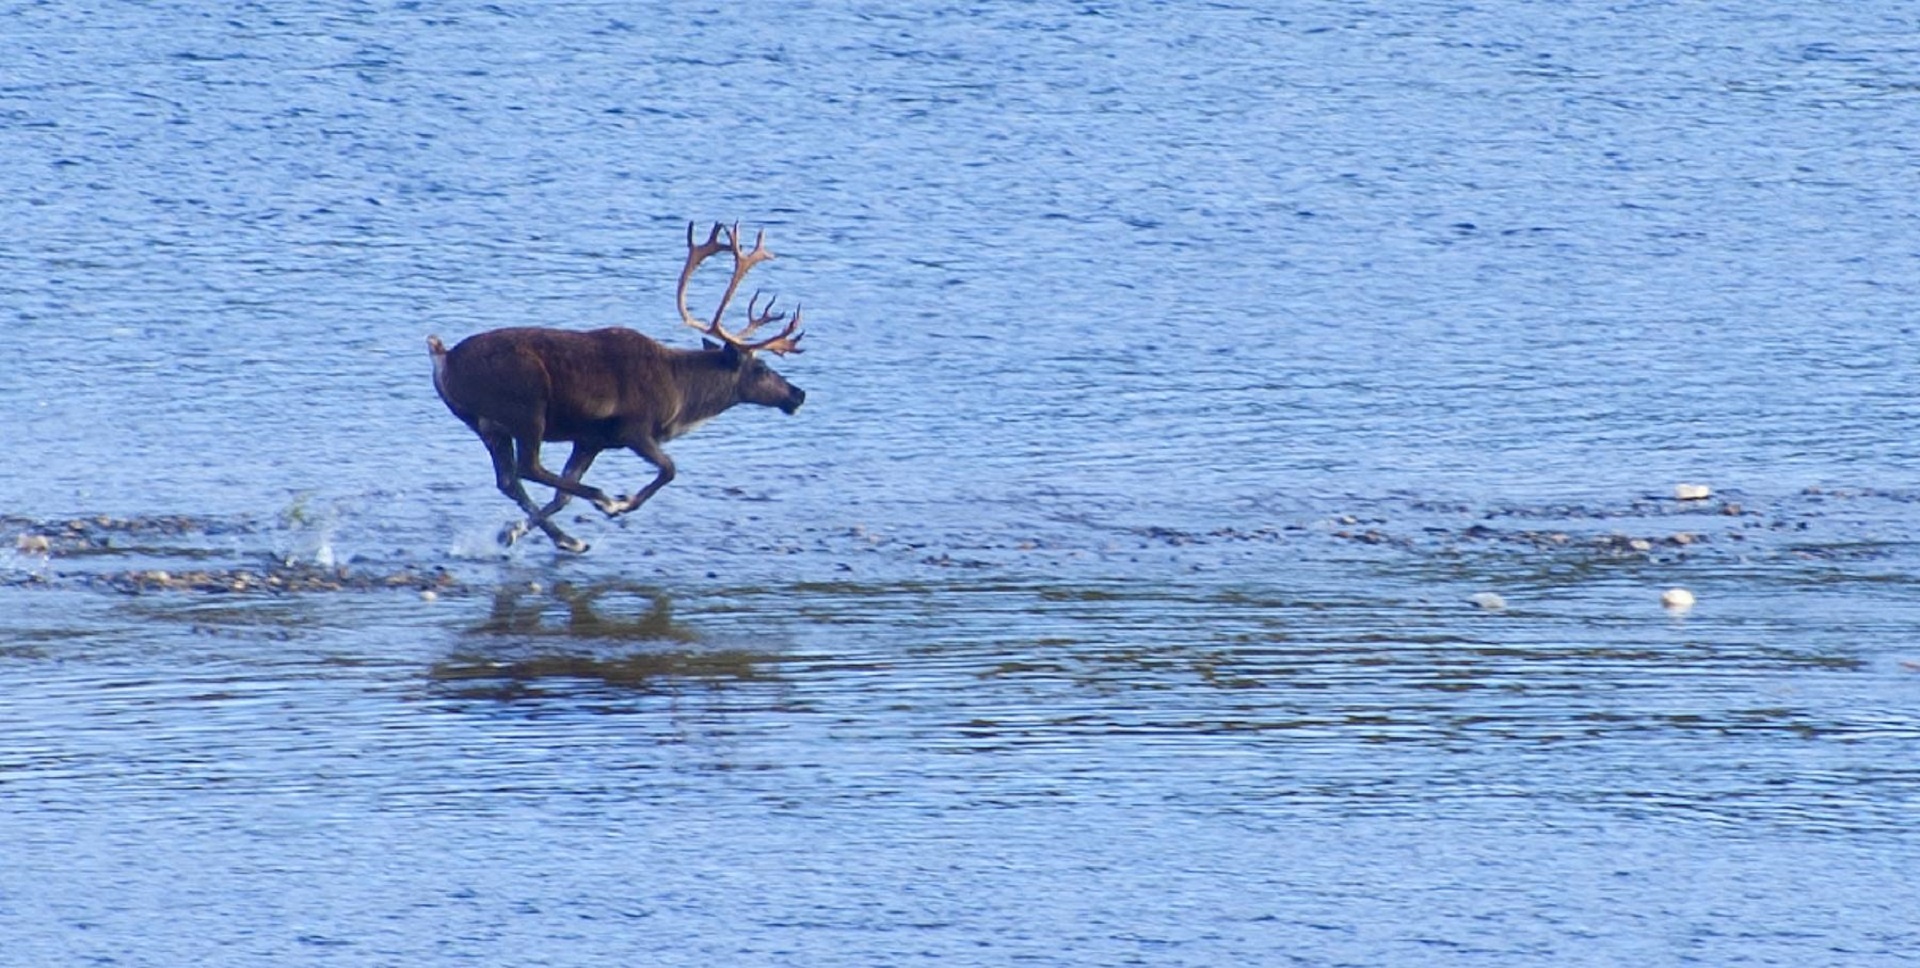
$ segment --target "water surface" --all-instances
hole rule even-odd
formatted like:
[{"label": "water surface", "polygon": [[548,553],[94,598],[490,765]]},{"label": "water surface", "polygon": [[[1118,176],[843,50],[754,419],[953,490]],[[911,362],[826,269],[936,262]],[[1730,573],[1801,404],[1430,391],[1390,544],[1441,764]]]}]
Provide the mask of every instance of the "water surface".
[{"label": "water surface", "polygon": [[[1536,5],[961,5],[906,14],[869,5],[311,4],[291,8],[19,5],[0,11],[0,262],[0,448],[0,711],[0,931],[19,964],[1534,964],[1898,964],[1915,947],[1920,668],[1913,389],[1915,20],[1896,5],[1546,9]],[[807,306],[809,351],[777,365],[810,396],[798,415],[736,411],[671,446],[681,477],[631,518],[567,515],[590,555],[493,543],[508,514],[481,447],[432,395],[423,343],[505,325],[630,326],[684,346],[671,295],[687,220],[764,224],[779,256],[756,280]],[[610,453],[590,479],[629,494],[651,470]],[[1689,613],[1658,607],[1672,585],[1700,596]],[[1707,501],[1674,500],[1678,482],[1710,483]]]}]

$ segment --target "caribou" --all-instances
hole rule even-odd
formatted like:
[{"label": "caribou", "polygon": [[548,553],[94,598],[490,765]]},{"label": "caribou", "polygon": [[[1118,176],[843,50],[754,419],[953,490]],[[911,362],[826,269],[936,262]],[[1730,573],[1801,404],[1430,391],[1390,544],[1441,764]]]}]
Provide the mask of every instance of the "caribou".
[{"label": "caribou", "polygon": [[[687,256],[678,281],[675,301],[684,324],[703,333],[701,349],[672,349],[632,329],[617,327],[580,331],[538,327],[503,328],[471,335],[449,350],[436,335],[427,337],[436,391],[451,412],[479,436],[491,456],[497,487],[527,515],[503,527],[498,540],[506,546],[537,527],[562,551],[584,553],[589,545],[565,533],[551,519],[575,496],[586,499],[611,518],[633,512],[675,478],[675,464],[661,446],[742,402],[795,413],[807,396],[759,358],[762,351],[783,356],[800,352],[801,312],[775,313],[773,298],[761,310],[758,291],[748,302],[746,325],[732,332],[721,321],[750,269],[773,258],[761,229],[751,249],[744,249],[738,225],[715,224],[704,243],[696,243],[694,223],[687,226]],[[616,498],[581,481],[599,454],[616,448],[628,448],[657,469],[654,478],[629,497]],[[721,251],[732,254],[732,275],[709,321],[700,321],[688,309],[688,286],[698,266]],[[557,475],[541,464],[540,449],[546,442],[571,442],[573,450]],[[554,497],[543,506],[534,504],[522,481],[554,488]],[[764,327],[785,322],[776,336],[753,339]]]}]

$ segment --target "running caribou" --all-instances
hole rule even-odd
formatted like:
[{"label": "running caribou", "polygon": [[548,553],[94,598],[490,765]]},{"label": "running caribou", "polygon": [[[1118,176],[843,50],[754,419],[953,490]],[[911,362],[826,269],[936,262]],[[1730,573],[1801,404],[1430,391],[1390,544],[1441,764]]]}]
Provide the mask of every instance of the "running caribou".
[{"label": "running caribou", "polygon": [[[479,436],[491,455],[497,487],[528,515],[502,529],[500,541],[508,545],[537,526],[563,551],[584,552],[589,546],[562,531],[551,519],[574,496],[586,498],[611,518],[637,509],[675,477],[674,463],[660,446],[741,402],[777,408],[792,415],[806,396],[757,356],[762,350],[780,355],[799,352],[801,312],[775,313],[772,299],[761,311],[758,292],[749,301],[746,324],[736,332],[722,326],[722,318],[749,270],[775,256],[765,247],[762,229],[750,251],[743,248],[738,226],[715,225],[704,243],[696,243],[693,223],[687,227],[688,254],[677,284],[676,301],[683,323],[704,333],[701,350],[672,349],[627,327],[574,331],[537,327],[504,328],[471,335],[450,350],[435,336],[428,336],[435,388],[447,407]],[[614,498],[580,480],[601,451],[628,447],[658,470],[654,478],[631,497]],[[732,275],[709,322],[701,322],[687,308],[688,285],[698,266],[721,251],[732,254]],[[573,450],[558,476],[540,464],[541,443],[571,441]],[[538,507],[525,491],[523,479],[555,489],[548,504]],[[752,340],[763,327],[785,321],[778,335]]]}]

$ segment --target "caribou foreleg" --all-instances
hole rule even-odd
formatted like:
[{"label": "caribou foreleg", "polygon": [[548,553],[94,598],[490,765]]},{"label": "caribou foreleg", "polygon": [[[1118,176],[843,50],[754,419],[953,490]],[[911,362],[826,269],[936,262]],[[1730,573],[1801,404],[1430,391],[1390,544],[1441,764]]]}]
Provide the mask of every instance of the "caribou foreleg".
[{"label": "caribou foreleg", "polygon": [[644,436],[631,441],[628,446],[639,456],[657,468],[657,473],[654,479],[631,497],[615,503],[615,507],[607,511],[609,515],[626,514],[636,509],[674,479],[676,472],[674,462],[661,448],[659,442],[650,436]]}]

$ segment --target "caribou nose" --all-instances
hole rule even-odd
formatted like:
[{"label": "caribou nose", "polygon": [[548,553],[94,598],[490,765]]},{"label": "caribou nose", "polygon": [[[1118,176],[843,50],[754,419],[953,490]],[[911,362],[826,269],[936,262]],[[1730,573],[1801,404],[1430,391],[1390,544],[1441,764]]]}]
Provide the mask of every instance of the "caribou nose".
[{"label": "caribou nose", "polygon": [[794,413],[804,403],[806,396],[805,391],[797,387],[793,387],[791,393],[785,402],[781,405],[781,409],[788,414]]}]

